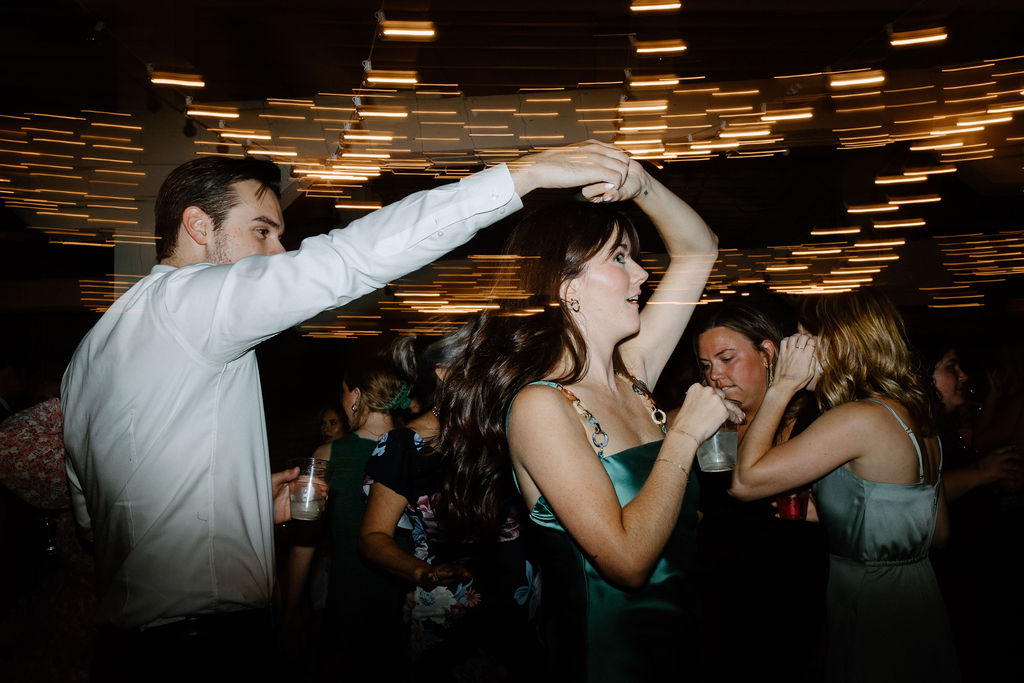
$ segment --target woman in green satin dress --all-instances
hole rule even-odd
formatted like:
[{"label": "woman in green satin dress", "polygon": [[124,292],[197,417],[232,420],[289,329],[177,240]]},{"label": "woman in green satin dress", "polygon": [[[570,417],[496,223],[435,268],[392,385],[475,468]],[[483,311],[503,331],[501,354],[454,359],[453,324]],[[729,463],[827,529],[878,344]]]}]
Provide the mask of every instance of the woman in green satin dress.
[{"label": "woman in green satin dress", "polygon": [[[941,474],[941,450],[935,434],[935,401],[929,379],[913,362],[901,317],[891,302],[880,293],[871,290],[810,298],[800,307],[801,332],[781,342],[774,378],[740,445],[730,493],[748,501],[812,483],[819,519],[824,526],[831,555],[826,601],[828,636],[826,682],[883,681],[959,681],[959,674],[946,612],[929,557],[930,546],[943,544],[949,530]],[[784,443],[773,445],[773,436],[791,396],[804,387],[814,389],[822,414],[808,428]]]},{"label": "woman in green satin dress", "polygon": [[[442,422],[440,451],[451,455],[442,514],[450,528],[487,528],[502,519],[502,505],[520,494],[530,512],[527,529],[541,575],[539,629],[550,656],[552,680],[635,681],[693,666],[698,620],[693,570],[697,496],[696,478],[689,475],[696,448],[731,415],[720,391],[694,384],[674,421],[669,425],[649,394],[686,327],[717,254],[716,239],[697,214],[633,160],[623,185],[587,202],[561,202],[543,208],[521,222],[506,245],[505,275],[497,290],[516,296],[475,319],[469,351],[452,364],[439,405]],[[646,307],[638,302],[648,274],[636,261],[639,247],[635,230],[626,216],[598,202],[630,199],[655,224],[671,259]]]}]

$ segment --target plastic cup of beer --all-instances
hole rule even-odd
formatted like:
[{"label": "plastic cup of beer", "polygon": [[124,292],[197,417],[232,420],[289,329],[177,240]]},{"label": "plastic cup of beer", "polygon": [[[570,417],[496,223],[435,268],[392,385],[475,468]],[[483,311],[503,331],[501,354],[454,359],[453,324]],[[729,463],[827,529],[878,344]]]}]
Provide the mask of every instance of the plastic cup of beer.
[{"label": "plastic cup of beer", "polygon": [[289,463],[289,467],[299,467],[299,476],[289,484],[291,518],[302,520],[316,520],[321,516],[328,493],[328,483],[326,479],[327,460],[312,457],[294,459]]},{"label": "plastic cup of beer", "polygon": [[705,472],[718,472],[731,470],[735,467],[738,441],[735,426],[728,424],[722,427],[708,439],[699,445],[696,452],[696,457],[701,470]]},{"label": "plastic cup of beer", "polygon": [[806,519],[809,495],[810,493],[808,489],[799,489],[786,492],[777,496],[776,501],[780,519],[797,521]]}]

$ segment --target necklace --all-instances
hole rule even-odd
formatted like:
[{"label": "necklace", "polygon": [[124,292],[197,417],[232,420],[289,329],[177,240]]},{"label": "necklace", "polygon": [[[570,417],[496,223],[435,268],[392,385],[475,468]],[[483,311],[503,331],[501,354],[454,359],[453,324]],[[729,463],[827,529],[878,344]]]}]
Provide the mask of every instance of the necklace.
[{"label": "necklace", "polygon": [[653,422],[660,427],[663,434],[667,434],[666,417],[665,413],[657,407],[651,394],[645,383],[641,380],[632,376],[627,380],[616,370],[615,375],[625,381],[629,381],[634,392],[641,397],[643,403],[651,412],[650,416]]},{"label": "necklace", "polygon": [[[374,440],[375,441],[379,441],[382,436],[387,433],[387,431],[379,433],[376,433],[367,429],[361,429],[356,431],[360,437]],[[365,432],[368,436],[364,436],[358,432]]]}]

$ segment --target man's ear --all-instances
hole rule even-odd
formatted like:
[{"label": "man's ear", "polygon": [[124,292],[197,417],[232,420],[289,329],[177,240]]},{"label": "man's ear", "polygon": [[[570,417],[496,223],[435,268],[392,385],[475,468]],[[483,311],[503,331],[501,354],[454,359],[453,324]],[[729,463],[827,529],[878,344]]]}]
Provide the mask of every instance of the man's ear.
[{"label": "man's ear", "polygon": [[212,218],[204,211],[198,207],[194,206],[189,206],[183,211],[181,225],[193,242],[201,246],[206,246],[208,242],[212,237],[214,227]]}]

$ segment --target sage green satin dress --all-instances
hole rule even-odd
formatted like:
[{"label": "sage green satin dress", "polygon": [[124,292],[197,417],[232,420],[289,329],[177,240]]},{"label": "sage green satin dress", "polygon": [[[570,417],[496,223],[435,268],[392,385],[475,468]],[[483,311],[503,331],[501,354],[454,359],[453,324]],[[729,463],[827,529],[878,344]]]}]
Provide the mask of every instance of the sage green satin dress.
[{"label": "sage green satin dress", "polygon": [[827,682],[855,682],[960,681],[960,677],[944,603],[928,556],[935,525],[940,481],[930,485],[924,479],[921,449],[915,435],[891,408],[880,401],[874,401],[888,408],[910,437],[918,454],[920,482],[912,484],[881,483],[863,479],[841,466],[812,485],[820,520],[825,526],[830,552],[830,569],[826,600],[829,644],[826,665]]},{"label": "sage green satin dress", "polygon": [[[699,599],[696,590],[696,529],[699,492],[697,477],[690,475],[678,521],[649,581],[639,590],[624,590],[606,581],[561,524],[543,497],[539,498],[530,514],[530,546],[541,573],[539,628],[549,654],[554,675],[549,680],[620,683],[655,680],[655,676],[669,674],[685,679],[688,671],[694,671],[700,658],[698,649]],[[655,441],[600,458],[622,506],[632,501],[648,478],[663,442]]]}]

